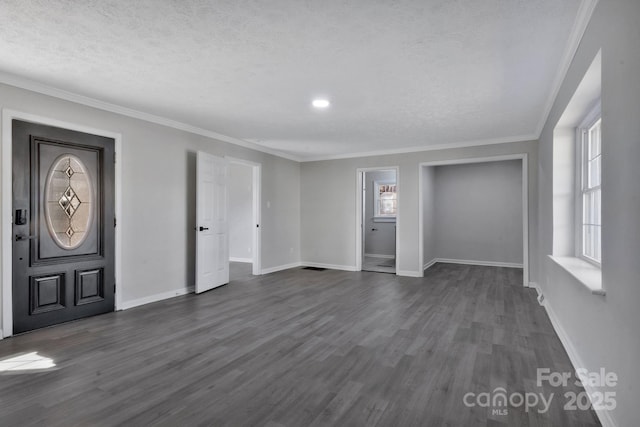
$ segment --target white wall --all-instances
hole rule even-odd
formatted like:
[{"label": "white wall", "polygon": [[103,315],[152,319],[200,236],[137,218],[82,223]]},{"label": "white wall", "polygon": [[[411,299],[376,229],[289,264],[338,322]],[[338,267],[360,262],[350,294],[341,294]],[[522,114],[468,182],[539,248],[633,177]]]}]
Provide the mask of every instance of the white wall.
[{"label": "white wall", "polygon": [[[198,135],[104,111],[5,85],[0,85],[0,107],[114,132],[122,134],[122,216],[117,220],[122,233],[122,283],[117,283],[124,302],[140,300],[154,295],[186,289],[194,284],[195,240],[195,179],[196,151],[201,150],[220,156],[226,155],[262,164],[262,269],[300,262],[300,167],[299,163]],[[1,236],[5,242],[11,236]]]},{"label": "white wall", "polygon": [[422,219],[423,241],[423,268],[428,266],[437,257],[436,250],[435,208],[435,167],[422,166],[421,171],[422,201]]},{"label": "white wall", "polygon": [[439,166],[435,166],[435,251],[438,258],[471,261],[516,264],[523,264],[522,201],[522,160],[509,160],[492,162]]},{"label": "white wall", "polygon": [[229,253],[230,259],[241,260],[253,260],[252,250],[254,226],[253,221],[253,171],[251,166],[235,163],[230,163],[228,168],[229,178]]},{"label": "white wall", "polygon": [[[620,380],[615,390],[617,408],[608,414],[617,426],[640,426],[640,410],[637,403],[640,392],[640,339],[637,331],[640,324],[640,281],[640,193],[638,189],[640,181],[640,67],[640,4],[637,0],[609,0],[599,2],[557,96],[540,138],[539,187],[539,271],[537,279],[546,299],[546,305],[555,321],[575,364],[594,372],[602,368],[617,374]],[[606,297],[594,295],[566,271],[547,257],[553,249],[553,130],[600,48],[602,53],[602,220],[602,279]]]},{"label": "white wall", "polygon": [[[398,274],[420,276],[424,263],[419,253],[419,223],[418,186],[421,163],[467,158],[475,158],[524,153],[528,154],[529,216],[529,229],[535,236],[537,212],[536,196],[537,192],[537,141],[527,141],[413,153],[309,162],[301,163],[301,248],[303,261],[354,269],[356,264],[356,232],[357,168],[399,167],[399,211],[400,219],[397,225],[399,244],[397,251],[397,264]],[[537,254],[535,238],[530,238],[529,251]],[[530,266],[537,272],[536,259],[530,259]]]},{"label": "white wall", "polygon": [[375,188],[375,182],[396,183],[395,171],[371,171],[365,173],[365,186],[366,190],[364,211],[365,219],[364,235],[365,237],[365,254],[376,255],[395,256],[396,236],[396,226],[395,222],[374,222],[373,218],[375,214],[374,198]]}]

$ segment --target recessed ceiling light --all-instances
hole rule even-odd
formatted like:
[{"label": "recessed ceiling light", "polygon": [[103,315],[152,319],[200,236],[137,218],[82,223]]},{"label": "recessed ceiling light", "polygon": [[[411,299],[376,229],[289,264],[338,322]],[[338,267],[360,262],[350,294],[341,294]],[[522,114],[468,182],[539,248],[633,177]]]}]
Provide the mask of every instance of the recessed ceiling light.
[{"label": "recessed ceiling light", "polygon": [[318,108],[325,108],[329,107],[330,103],[328,100],[324,99],[314,99],[312,103],[313,107]]}]

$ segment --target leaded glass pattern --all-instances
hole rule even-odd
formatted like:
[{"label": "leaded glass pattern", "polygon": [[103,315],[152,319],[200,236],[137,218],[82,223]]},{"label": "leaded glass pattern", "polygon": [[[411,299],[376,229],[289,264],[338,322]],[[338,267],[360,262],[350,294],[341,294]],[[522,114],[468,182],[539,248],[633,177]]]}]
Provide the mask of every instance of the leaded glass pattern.
[{"label": "leaded glass pattern", "polygon": [[65,154],[55,160],[47,176],[45,195],[46,199],[45,217],[49,231],[55,242],[64,249],[74,249],[81,245],[87,236],[94,214],[93,210],[95,205],[90,180],[86,168],[80,159],[70,154]]}]

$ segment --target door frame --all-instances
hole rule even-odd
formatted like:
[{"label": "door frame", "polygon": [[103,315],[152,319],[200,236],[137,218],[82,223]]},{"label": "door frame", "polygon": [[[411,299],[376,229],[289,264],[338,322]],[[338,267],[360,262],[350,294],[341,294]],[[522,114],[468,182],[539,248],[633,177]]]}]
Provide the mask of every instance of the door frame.
[{"label": "door frame", "polygon": [[261,264],[261,205],[261,189],[262,181],[261,164],[259,163],[229,156],[224,156],[229,163],[238,164],[251,167],[252,173],[252,222],[257,226],[253,228],[252,239],[252,275],[262,275]]},{"label": "door frame", "polygon": [[401,199],[400,166],[380,166],[378,167],[356,168],[356,204],[355,229],[356,233],[355,250],[356,258],[355,271],[362,271],[362,262],[364,254],[363,239],[363,217],[364,213],[363,204],[363,195],[364,173],[369,172],[383,170],[394,170],[396,174],[396,194],[397,200],[395,248],[395,259],[396,265],[394,274],[398,275],[399,270],[399,251],[401,208]]},{"label": "door frame", "polygon": [[529,246],[528,201],[529,197],[528,174],[528,153],[519,153],[521,154],[500,155],[484,157],[456,159],[418,163],[418,178],[419,240],[419,255],[420,273],[419,277],[424,277],[424,256],[423,211],[423,192],[422,167],[428,167],[493,162],[498,161],[521,160],[522,164],[522,211],[523,255],[523,287],[529,287]]},{"label": "door frame", "polygon": [[0,331],[0,339],[13,335],[12,277],[12,262],[13,256],[12,233],[13,220],[12,181],[13,166],[12,139],[12,120],[16,119],[28,122],[67,129],[75,131],[113,138],[115,142],[115,172],[114,178],[115,204],[115,218],[119,221],[115,231],[115,307],[116,311],[122,309],[122,293],[121,266],[122,250],[121,243],[122,217],[121,213],[122,179],[122,135],[114,132],[24,112],[2,108],[2,130],[0,172],[0,187],[2,191],[0,211],[0,251],[1,255],[0,264],[1,275],[0,280],[2,319]]}]

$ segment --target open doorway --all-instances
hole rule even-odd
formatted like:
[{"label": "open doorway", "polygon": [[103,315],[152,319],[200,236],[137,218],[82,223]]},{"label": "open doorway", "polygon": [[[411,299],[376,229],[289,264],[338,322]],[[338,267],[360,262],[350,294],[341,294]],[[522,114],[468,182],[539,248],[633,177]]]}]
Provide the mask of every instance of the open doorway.
[{"label": "open doorway", "polygon": [[527,154],[516,154],[479,158],[428,162],[419,164],[419,259],[422,264],[422,273],[436,263],[448,263],[517,268],[521,268],[524,287],[529,285],[528,228],[528,189]]},{"label": "open doorway", "polygon": [[229,245],[230,279],[238,279],[261,274],[260,255],[260,164],[238,159],[227,157],[228,162],[229,208],[228,216],[229,220]]},{"label": "open doorway", "polygon": [[374,169],[358,169],[358,185],[359,189],[358,202],[358,215],[360,222],[358,239],[361,243],[358,253],[358,266],[360,270],[395,274],[396,269],[398,202],[398,173],[397,168],[378,168]]}]

